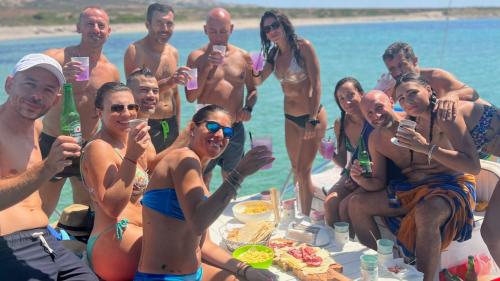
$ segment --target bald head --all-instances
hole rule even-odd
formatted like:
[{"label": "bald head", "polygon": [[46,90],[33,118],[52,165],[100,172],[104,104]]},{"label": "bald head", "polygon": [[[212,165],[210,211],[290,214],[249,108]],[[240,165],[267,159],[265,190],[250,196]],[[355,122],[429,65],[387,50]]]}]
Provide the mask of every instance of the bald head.
[{"label": "bald head", "polygon": [[365,118],[372,126],[377,127],[387,127],[391,125],[394,119],[393,103],[390,97],[382,91],[378,90],[371,90],[362,97],[360,105],[363,114]]},{"label": "bald head", "polygon": [[107,13],[101,7],[97,6],[88,6],[82,10],[79,16],[79,22],[81,22],[83,18],[88,17],[92,15],[99,15],[105,18],[109,24],[109,17]]},{"label": "bald head", "polygon": [[217,21],[231,24],[231,16],[229,12],[226,9],[218,7],[211,10],[210,10],[207,16],[206,22],[208,25],[210,21]]}]

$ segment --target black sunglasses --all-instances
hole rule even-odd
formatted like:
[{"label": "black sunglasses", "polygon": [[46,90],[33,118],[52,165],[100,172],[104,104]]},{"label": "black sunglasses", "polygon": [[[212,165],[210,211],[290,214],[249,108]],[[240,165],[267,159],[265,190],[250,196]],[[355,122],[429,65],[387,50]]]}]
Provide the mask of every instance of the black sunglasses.
[{"label": "black sunglasses", "polygon": [[278,21],[274,21],[273,23],[269,25],[263,26],[263,30],[266,34],[273,30],[274,30],[278,29],[281,25]]},{"label": "black sunglasses", "polygon": [[112,104],[110,107],[111,112],[115,112],[120,113],[124,111],[125,107],[129,110],[127,111],[138,111],[139,109],[139,105],[137,104],[130,104],[126,105],[120,104]]},{"label": "black sunglasses", "polygon": [[228,139],[230,139],[233,137],[234,133],[234,129],[231,127],[225,127],[214,121],[205,121],[206,128],[207,128],[210,133],[214,134],[220,130],[221,129],[222,129],[224,137]]}]

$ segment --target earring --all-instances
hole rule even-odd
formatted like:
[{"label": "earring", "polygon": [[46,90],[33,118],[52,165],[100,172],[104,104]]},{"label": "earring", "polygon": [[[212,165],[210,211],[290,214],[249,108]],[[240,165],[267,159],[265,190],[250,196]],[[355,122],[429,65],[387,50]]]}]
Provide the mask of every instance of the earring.
[{"label": "earring", "polygon": [[193,137],[194,136],[194,132],[192,131],[190,131],[190,136]]}]

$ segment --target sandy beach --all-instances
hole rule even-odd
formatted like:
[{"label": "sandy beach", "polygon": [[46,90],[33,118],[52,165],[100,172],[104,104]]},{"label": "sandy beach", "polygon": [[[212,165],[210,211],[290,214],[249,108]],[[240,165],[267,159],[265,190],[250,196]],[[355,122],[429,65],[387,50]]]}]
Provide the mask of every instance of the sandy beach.
[{"label": "sandy beach", "polygon": [[[319,25],[344,24],[360,23],[406,21],[421,21],[446,20],[446,16],[442,12],[431,12],[413,13],[405,15],[378,16],[364,17],[322,18],[292,18],[294,26]],[[74,25],[67,25],[63,26],[17,26],[13,27],[5,26],[0,26],[0,41],[23,39],[30,38],[42,38],[58,36],[70,36],[76,34],[76,29]],[[143,23],[123,24],[115,24],[111,23],[112,33],[124,33],[147,32]],[[258,28],[260,18],[252,19],[232,19],[236,29],[245,29]],[[200,21],[194,22],[182,22],[176,23],[175,31],[191,31],[202,30],[204,22]],[[457,18],[448,18],[452,20]]]}]

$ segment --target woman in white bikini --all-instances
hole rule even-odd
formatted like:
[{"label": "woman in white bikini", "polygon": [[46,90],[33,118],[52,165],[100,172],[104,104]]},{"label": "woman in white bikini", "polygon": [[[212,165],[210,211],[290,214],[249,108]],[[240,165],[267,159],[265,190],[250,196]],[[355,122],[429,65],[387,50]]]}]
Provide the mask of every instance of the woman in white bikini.
[{"label": "woman in white bikini", "polygon": [[327,124],[327,113],[320,103],[321,93],[321,88],[319,62],[312,45],[309,41],[297,37],[293,26],[286,15],[276,10],[265,11],[260,22],[260,33],[262,46],[266,59],[266,64],[262,72],[256,75],[256,83],[261,84],[274,71],[276,78],[280,81],[284,95],[285,126],[286,146],[296,181],[299,185],[299,194],[302,212],[307,216],[310,212],[313,194],[315,189],[311,180],[311,174],[312,164],[318,150],[320,142],[324,135]]}]

